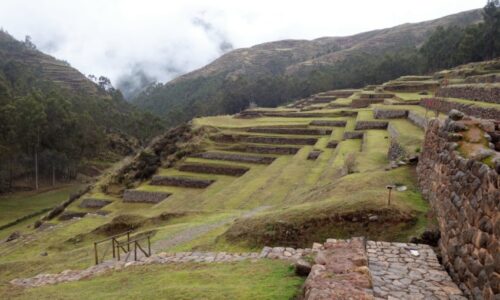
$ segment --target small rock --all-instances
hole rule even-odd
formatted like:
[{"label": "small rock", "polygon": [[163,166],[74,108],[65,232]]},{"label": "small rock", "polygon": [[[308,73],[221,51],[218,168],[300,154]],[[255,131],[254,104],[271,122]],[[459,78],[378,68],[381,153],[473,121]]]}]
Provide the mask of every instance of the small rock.
[{"label": "small rock", "polygon": [[9,242],[17,239],[22,235],[18,232],[20,231],[15,231],[12,233],[7,237],[6,242]]},{"label": "small rock", "polygon": [[401,185],[402,186],[397,186],[396,189],[397,191],[402,192],[407,190],[407,186]]},{"label": "small rock", "polygon": [[42,252],[41,251],[40,256],[46,256],[49,254],[46,252]]},{"label": "small rock", "polygon": [[480,120],[480,122],[478,126],[483,130],[487,132],[491,132],[495,131],[495,123],[491,121],[487,120]]},{"label": "small rock", "polygon": [[317,250],[321,249],[322,245],[323,244],[317,243],[313,243],[312,248],[312,249]]},{"label": "small rock", "polygon": [[465,114],[455,109],[453,109],[449,111],[448,115],[450,118],[451,119],[455,121],[462,120]]},{"label": "small rock", "polygon": [[372,215],[368,217],[369,221],[376,221],[380,218],[376,215]]},{"label": "small rock", "polygon": [[476,154],[474,154],[471,158],[474,160],[481,161],[495,154],[495,151],[494,151],[490,149],[479,149]]},{"label": "small rock", "polygon": [[312,267],[310,263],[302,259],[300,259],[295,262],[295,274],[299,276],[304,276],[304,277],[308,276],[310,272]]}]

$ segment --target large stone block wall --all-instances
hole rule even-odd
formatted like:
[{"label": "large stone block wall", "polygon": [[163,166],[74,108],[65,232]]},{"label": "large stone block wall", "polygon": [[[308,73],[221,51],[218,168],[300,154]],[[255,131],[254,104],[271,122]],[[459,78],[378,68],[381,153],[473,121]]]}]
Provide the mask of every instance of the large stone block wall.
[{"label": "large stone block wall", "polygon": [[388,119],[403,118],[407,118],[408,114],[408,110],[394,109],[381,109],[378,108],[374,109],[373,114],[375,119]]},{"label": "large stone block wall", "polygon": [[479,118],[488,119],[493,119],[500,120],[500,110],[492,108],[488,108],[465,104],[456,102],[448,101],[444,99],[440,98],[425,98],[427,99],[422,99],[420,105],[432,110],[435,110],[446,114],[453,109],[461,111],[468,115],[474,116]]},{"label": "large stone block wall", "polygon": [[419,185],[425,198],[429,201],[437,218],[441,233],[441,237],[439,245],[443,259],[443,263],[454,280],[459,284],[461,289],[473,299],[499,299],[500,289],[500,219],[499,211],[500,203],[500,176],[494,169],[481,162],[462,157],[455,149],[457,144],[447,140],[451,133],[447,131],[444,122],[434,118],[428,124],[422,152],[417,169]]},{"label": "large stone block wall", "polygon": [[451,86],[440,87],[436,93],[436,96],[441,97],[459,98],[466,99],[471,99],[473,100],[500,104],[500,86],[486,85],[449,85]]}]

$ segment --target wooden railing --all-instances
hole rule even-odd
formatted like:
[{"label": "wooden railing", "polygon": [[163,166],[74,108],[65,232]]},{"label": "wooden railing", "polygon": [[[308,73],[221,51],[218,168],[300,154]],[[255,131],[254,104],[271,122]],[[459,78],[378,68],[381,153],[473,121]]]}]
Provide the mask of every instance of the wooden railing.
[{"label": "wooden railing", "polygon": [[[137,260],[137,251],[138,249],[147,257],[151,256],[151,244],[150,240],[151,234],[147,234],[141,237],[137,237],[131,240],[130,235],[132,231],[127,231],[107,238],[96,242],[94,242],[95,262],[96,265],[99,264],[99,260],[98,245],[107,242],[111,242],[112,253],[112,257],[117,259],[119,261],[121,258],[120,253],[120,249],[125,253],[130,254],[132,245],[134,253],[134,260]],[[147,252],[139,242],[147,240]],[[104,252],[101,262],[103,261],[109,247]],[[126,236],[126,240],[120,241],[119,239]]]},{"label": "wooden railing", "polygon": [[[137,259],[137,250],[139,249],[146,257],[150,257],[151,255],[151,249],[150,236],[148,233],[148,235],[130,240],[116,243],[117,254],[117,258],[119,262],[120,260],[120,249],[121,249],[126,253],[130,253],[130,245],[133,244],[134,256],[134,261],[138,260]],[[138,242],[146,240],[147,238],[147,253]],[[127,251],[125,248],[126,245]]]},{"label": "wooden railing", "polygon": [[[118,238],[124,237],[126,234],[127,238],[127,242],[130,241],[130,233],[133,231],[128,231],[121,233],[107,238],[96,242],[94,242],[95,262],[96,265],[99,264],[98,247],[97,248],[98,245],[106,242],[111,241],[112,253],[113,258],[116,258],[116,245],[119,243]],[[104,259],[106,252],[105,250],[104,252],[103,259]],[[128,246],[128,251],[130,251],[130,246]]]}]

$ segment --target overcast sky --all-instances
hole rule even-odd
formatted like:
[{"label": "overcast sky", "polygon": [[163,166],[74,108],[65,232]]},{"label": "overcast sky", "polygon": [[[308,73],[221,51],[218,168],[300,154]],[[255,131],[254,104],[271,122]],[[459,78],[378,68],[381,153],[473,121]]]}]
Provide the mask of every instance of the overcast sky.
[{"label": "overcast sky", "polygon": [[487,0],[419,0],[415,1],[393,0],[363,0],[355,1],[335,0],[267,1],[208,0],[204,1],[186,0],[162,1],[140,0],[0,0],[0,26],[21,41],[28,34],[39,49],[56,57],[65,60],[85,74],[106,75],[115,83],[125,76],[144,71],[148,77],[164,82],[178,75],[203,66],[230,49],[250,46],[264,42],[282,39],[312,39],[324,36],[343,36],[374,29],[389,27],[408,22],[418,22],[484,6]]}]

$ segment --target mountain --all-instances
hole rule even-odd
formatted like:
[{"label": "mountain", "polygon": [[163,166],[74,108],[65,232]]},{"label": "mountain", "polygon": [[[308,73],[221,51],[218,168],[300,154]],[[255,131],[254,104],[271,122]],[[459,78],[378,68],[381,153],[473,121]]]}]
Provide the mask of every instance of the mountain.
[{"label": "mountain", "polygon": [[89,79],[67,63],[38,51],[28,38],[25,42],[18,41],[4,31],[0,31],[0,192],[11,189],[23,177],[22,183],[34,181],[37,189],[39,177],[49,179],[54,183],[59,179],[72,179],[83,172],[80,167],[82,160],[111,161],[132,153],[140,147],[141,141],[145,141],[165,129],[161,120],[125,101],[120,91],[113,88],[105,77],[101,77],[97,83]]},{"label": "mountain", "polygon": [[157,133],[161,127],[157,118],[151,118],[150,114],[144,113],[132,105],[123,100],[122,96],[115,90],[111,90],[101,87],[64,61],[59,60],[42,52],[37,50],[33,44],[18,41],[4,31],[0,31],[0,93],[12,98],[23,96],[36,90],[45,95],[52,90],[64,95],[71,103],[75,112],[84,113],[89,113],[95,123],[104,129],[121,131],[139,138],[145,138]]},{"label": "mountain", "polygon": [[[416,64],[410,54],[423,44],[438,26],[466,26],[481,21],[481,10],[472,10],[429,21],[412,24],[405,24],[391,28],[372,31],[345,37],[325,37],[313,40],[286,40],[266,43],[247,48],[233,50],[204,67],[179,77],[165,84],[153,84],[135,98],[132,102],[145,109],[165,118],[170,125],[188,120],[197,115],[209,115],[239,112],[253,102],[261,106],[273,106],[321,91],[335,88],[358,87],[370,83],[379,83],[407,73],[414,73]],[[381,62],[389,55],[397,56],[398,60],[395,68],[380,67]]]}]

